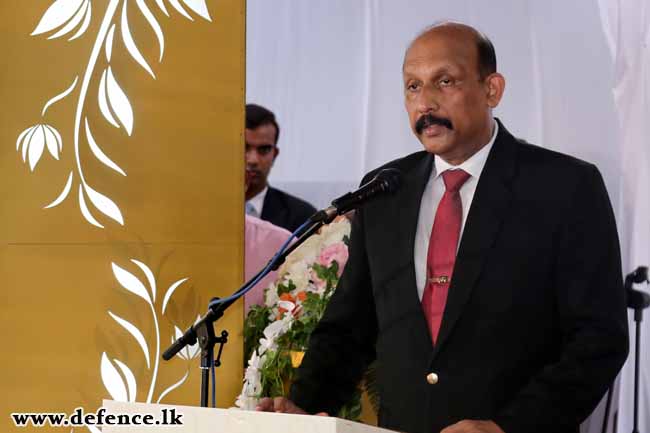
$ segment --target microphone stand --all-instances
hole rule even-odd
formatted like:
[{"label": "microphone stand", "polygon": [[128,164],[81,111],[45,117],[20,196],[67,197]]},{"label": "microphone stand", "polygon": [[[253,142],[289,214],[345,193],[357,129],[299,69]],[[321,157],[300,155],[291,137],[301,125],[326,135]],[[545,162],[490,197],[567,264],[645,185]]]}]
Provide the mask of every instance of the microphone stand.
[{"label": "microphone stand", "polygon": [[[216,337],[213,324],[220,319],[229,307],[248,291],[252,282],[263,277],[270,272],[278,269],[288,255],[315,233],[324,225],[332,221],[337,214],[333,209],[329,208],[325,211],[320,211],[313,215],[305,224],[303,230],[299,229],[296,233],[297,240],[292,244],[280,255],[270,261],[268,265],[242,286],[223,302],[218,302],[220,298],[213,298],[208,305],[208,311],[198,322],[188,328],[182,336],[175,341],[164,351],[162,358],[167,361],[186,346],[195,344],[198,340],[201,351],[201,394],[200,403],[202,407],[208,407],[209,371],[213,365],[221,366],[220,358],[224,345],[227,341],[228,332],[223,330],[220,337]],[[218,358],[214,360],[214,347],[216,343],[220,343]]]},{"label": "microphone stand", "polygon": [[[632,288],[633,284],[636,283],[648,282],[648,268],[644,266],[640,266],[625,277],[624,287],[627,297],[627,307],[634,310],[634,320],[636,324],[635,349],[634,386],[634,404],[633,429],[632,433],[639,433],[638,426],[639,386],[640,345],[641,341],[641,325],[643,318],[643,310],[650,306],[650,295],[644,292]],[[608,391],[608,394],[601,433],[605,433],[607,429],[612,396],[614,388],[613,382]]]},{"label": "microphone stand", "polygon": [[641,325],[643,318],[643,310],[650,306],[650,294],[632,288],[632,282],[641,283],[639,282],[648,281],[648,267],[640,267],[632,274],[636,274],[627,288],[628,308],[634,309],[634,320],[636,325],[635,348],[634,392],[634,410],[633,433],[639,433],[638,425],[639,397],[640,350],[641,340]]},{"label": "microphone stand", "polygon": [[330,223],[337,215],[342,214],[356,207],[363,202],[378,194],[395,192],[399,187],[401,178],[401,172],[393,167],[379,171],[374,178],[355,191],[346,194],[334,200],[331,206],[315,213],[292,234],[298,239],[279,255],[275,255],[263,270],[259,272],[230,296],[224,299],[214,298],[209,303],[207,313],[195,324],[189,327],[182,336],[171,344],[164,352],[162,356],[164,360],[169,360],[177,353],[187,345],[195,345],[198,339],[201,350],[201,365],[202,373],[201,396],[201,406],[207,407],[207,400],[209,384],[209,369],[215,365],[220,366],[220,359],[213,360],[215,343],[220,343],[219,358],[227,338],[228,333],[224,330],[219,338],[215,336],[213,324],[223,316],[227,308],[252,288],[252,283],[256,282],[273,270],[277,270],[280,265],[285,261],[286,257],[324,225]]}]

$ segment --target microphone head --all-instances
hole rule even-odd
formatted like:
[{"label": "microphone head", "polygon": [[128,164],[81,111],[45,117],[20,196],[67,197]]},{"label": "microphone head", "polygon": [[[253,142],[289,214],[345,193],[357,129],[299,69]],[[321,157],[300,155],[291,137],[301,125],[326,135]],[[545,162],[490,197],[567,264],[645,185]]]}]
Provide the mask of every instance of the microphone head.
[{"label": "microphone head", "polygon": [[640,283],[645,282],[648,280],[648,267],[644,266],[639,266],[638,268],[633,271],[631,275],[632,281],[632,282],[636,283]]},{"label": "microphone head", "polygon": [[379,171],[373,179],[373,181],[377,181],[381,182],[381,187],[384,192],[392,193],[398,190],[401,185],[401,179],[402,175],[401,171],[395,168],[387,168]]}]

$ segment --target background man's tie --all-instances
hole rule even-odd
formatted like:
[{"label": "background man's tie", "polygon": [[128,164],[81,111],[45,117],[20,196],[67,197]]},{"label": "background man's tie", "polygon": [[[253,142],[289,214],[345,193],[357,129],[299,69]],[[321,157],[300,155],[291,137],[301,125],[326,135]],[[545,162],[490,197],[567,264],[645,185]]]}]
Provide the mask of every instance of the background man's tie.
[{"label": "background man's tie", "polygon": [[255,208],[251,203],[247,202],[245,204],[245,211],[247,215],[250,215],[255,217],[259,217]]},{"label": "background man's tie", "polygon": [[452,275],[455,261],[462,219],[462,206],[459,189],[471,175],[462,170],[446,170],[442,175],[446,190],[438,206],[435,216],[428,249],[427,264],[427,281],[422,301],[422,305],[428,324],[433,344],[435,344],[440,328]]}]

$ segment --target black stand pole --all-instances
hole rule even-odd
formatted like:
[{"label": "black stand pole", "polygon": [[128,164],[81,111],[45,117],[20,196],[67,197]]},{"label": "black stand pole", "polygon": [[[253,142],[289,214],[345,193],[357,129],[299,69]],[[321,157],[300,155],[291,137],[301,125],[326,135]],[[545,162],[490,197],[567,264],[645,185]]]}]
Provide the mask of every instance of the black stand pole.
[{"label": "black stand pole", "polygon": [[[639,433],[638,427],[639,393],[640,356],[641,334],[641,326],[643,314],[643,309],[648,307],[649,302],[644,307],[635,309],[634,319],[636,323],[635,352],[635,361],[634,384],[634,420],[632,433]],[[645,293],[639,292],[647,296]]]},{"label": "black stand pole", "polygon": [[[196,332],[201,353],[200,370],[201,368],[201,392],[200,403],[202,407],[208,407],[210,375],[210,370],[214,364],[216,368],[221,365],[220,359],[223,347],[227,340],[228,332],[223,330],[220,337],[216,337],[214,333],[214,329],[212,325],[205,322],[196,328]],[[214,346],[217,342],[220,344],[217,361],[214,358]],[[213,404],[217,403],[213,401]]]},{"label": "black stand pole", "polygon": [[626,277],[626,284],[628,301],[628,308],[634,309],[634,320],[636,324],[635,347],[635,362],[634,385],[634,406],[633,433],[639,433],[638,425],[639,389],[639,381],[641,334],[641,325],[643,318],[643,310],[650,306],[650,295],[644,292],[632,288],[632,283],[648,282],[648,267],[638,267],[634,272]]},{"label": "black stand pole", "polygon": [[[648,268],[644,266],[640,266],[625,277],[624,286],[627,297],[627,307],[634,310],[634,320],[636,324],[635,349],[634,400],[634,408],[633,429],[632,433],[639,433],[638,425],[639,387],[640,343],[641,326],[643,315],[643,310],[650,306],[650,295],[641,291],[633,289],[633,284],[637,283],[648,282]],[[614,389],[614,382],[608,390],[608,394],[602,428],[602,433],[606,433],[607,429],[612,396]]]}]

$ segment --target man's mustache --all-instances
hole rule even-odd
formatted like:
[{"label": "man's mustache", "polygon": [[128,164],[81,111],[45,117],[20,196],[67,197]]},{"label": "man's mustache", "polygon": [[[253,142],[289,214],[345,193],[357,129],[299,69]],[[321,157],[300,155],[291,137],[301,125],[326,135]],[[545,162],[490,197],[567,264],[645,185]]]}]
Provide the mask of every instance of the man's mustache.
[{"label": "man's mustache", "polygon": [[416,132],[418,135],[422,134],[423,130],[428,127],[432,125],[439,125],[447,128],[453,131],[453,126],[450,120],[432,115],[433,114],[425,114],[419,118],[416,122],[415,127]]}]

